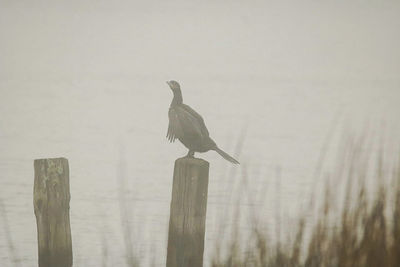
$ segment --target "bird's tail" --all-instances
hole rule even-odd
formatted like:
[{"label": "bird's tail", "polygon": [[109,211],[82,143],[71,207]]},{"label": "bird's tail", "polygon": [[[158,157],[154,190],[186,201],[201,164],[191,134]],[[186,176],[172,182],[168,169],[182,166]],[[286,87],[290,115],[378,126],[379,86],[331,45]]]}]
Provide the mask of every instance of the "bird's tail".
[{"label": "bird's tail", "polygon": [[234,164],[241,164],[238,161],[222,150],[217,147],[214,150],[219,154],[225,159],[230,162]]}]

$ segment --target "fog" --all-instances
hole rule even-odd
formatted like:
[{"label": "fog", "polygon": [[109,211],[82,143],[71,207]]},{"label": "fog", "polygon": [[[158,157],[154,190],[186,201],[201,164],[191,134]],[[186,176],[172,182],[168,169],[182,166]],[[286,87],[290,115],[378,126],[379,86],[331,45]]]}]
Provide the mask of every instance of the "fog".
[{"label": "fog", "polygon": [[[127,203],[132,210],[131,225],[137,241],[135,247],[146,261],[157,251],[156,266],[164,266],[174,161],[188,152],[179,141],[171,144],[167,141],[168,109],[173,95],[165,82],[172,79],[180,82],[184,101],[203,116],[211,135],[218,145],[241,162],[240,167],[233,167],[214,152],[195,155],[211,162],[206,230],[205,261],[208,265],[216,238],[221,212],[234,204],[228,202],[245,169],[251,181],[249,191],[255,195],[264,193],[260,188],[267,188],[266,201],[238,203],[245,209],[254,204],[274,231],[274,219],[270,218],[277,213],[290,221],[304,207],[313,191],[325,182],[314,178],[314,173],[322,151],[327,152],[324,168],[332,166],[344,135],[365,135],[381,138],[387,151],[391,153],[399,148],[400,120],[400,34],[400,3],[396,1],[145,1],[0,1],[0,155],[0,197],[6,209],[11,235],[23,266],[37,266],[36,225],[32,202],[34,159],[63,156],[69,159],[71,174],[71,223],[75,266],[99,266],[102,260],[102,249],[106,239],[111,259],[110,266],[125,266],[119,206],[122,182]],[[5,230],[0,226],[0,265],[9,266],[10,262]],[[281,189],[278,197],[275,188],[278,176]],[[242,149],[234,148],[243,141]],[[281,210],[276,210],[277,200]]]},{"label": "fog", "polygon": [[32,3],[28,1],[2,1],[1,16],[1,60],[2,64],[1,73],[3,78],[13,78],[28,77],[38,79],[60,78],[69,79],[91,76],[105,77],[160,76],[185,78],[194,76],[204,80],[214,77],[223,77],[234,75],[241,77],[253,76],[274,79],[329,80],[396,80],[400,66],[399,53],[398,17],[399,5],[397,1],[332,1],[328,3],[319,3],[315,1],[278,1],[251,1],[245,4],[241,1],[170,1],[164,3],[160,1],[116,1],[112,3],[108,1],[36,1]]}]

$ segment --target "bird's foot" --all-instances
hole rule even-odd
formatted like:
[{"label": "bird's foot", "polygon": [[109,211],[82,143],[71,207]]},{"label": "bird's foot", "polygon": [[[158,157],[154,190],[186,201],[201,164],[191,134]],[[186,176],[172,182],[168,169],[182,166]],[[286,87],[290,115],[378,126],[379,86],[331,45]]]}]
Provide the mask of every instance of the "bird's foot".
[{"label": "bird's foot", "polygon": [[187,155],[186,156],[186,157],[193,158],[194,158],[194,153],[196,152],[192,151],[189,151]]}]

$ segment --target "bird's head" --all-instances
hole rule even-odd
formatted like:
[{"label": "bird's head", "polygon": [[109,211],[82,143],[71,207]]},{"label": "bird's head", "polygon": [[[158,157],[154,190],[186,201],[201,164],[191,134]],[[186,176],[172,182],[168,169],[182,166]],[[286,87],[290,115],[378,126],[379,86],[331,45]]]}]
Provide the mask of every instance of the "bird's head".
[{"label": "bird's head", "polygon": [[179,83],[173,80],[169,81],[167,81],[167,83],[172,91],[175,93],[175,92],[180,91],[180,87]]}]

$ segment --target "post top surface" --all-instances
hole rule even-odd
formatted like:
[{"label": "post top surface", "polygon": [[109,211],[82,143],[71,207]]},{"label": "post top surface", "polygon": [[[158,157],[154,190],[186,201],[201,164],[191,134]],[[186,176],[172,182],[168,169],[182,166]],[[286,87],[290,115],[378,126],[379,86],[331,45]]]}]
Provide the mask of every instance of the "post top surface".
[{"label": "post top surface", "polygon": [[57,158],[48,158],[36,159],[33,161],[37,162],[42,161],[53,160],[57,160],[64,161],[62,160],[68,161],[68,159],[64,157],[59,157]]},{"label": "post top surface", "polygon": [[206,165],[209,166],[209,162],[203,159],[197,158],[185,157],[181,157],[183,158],[179,158],[176,160],[176,164],[188,164],[193,165],[202,166]]}]

